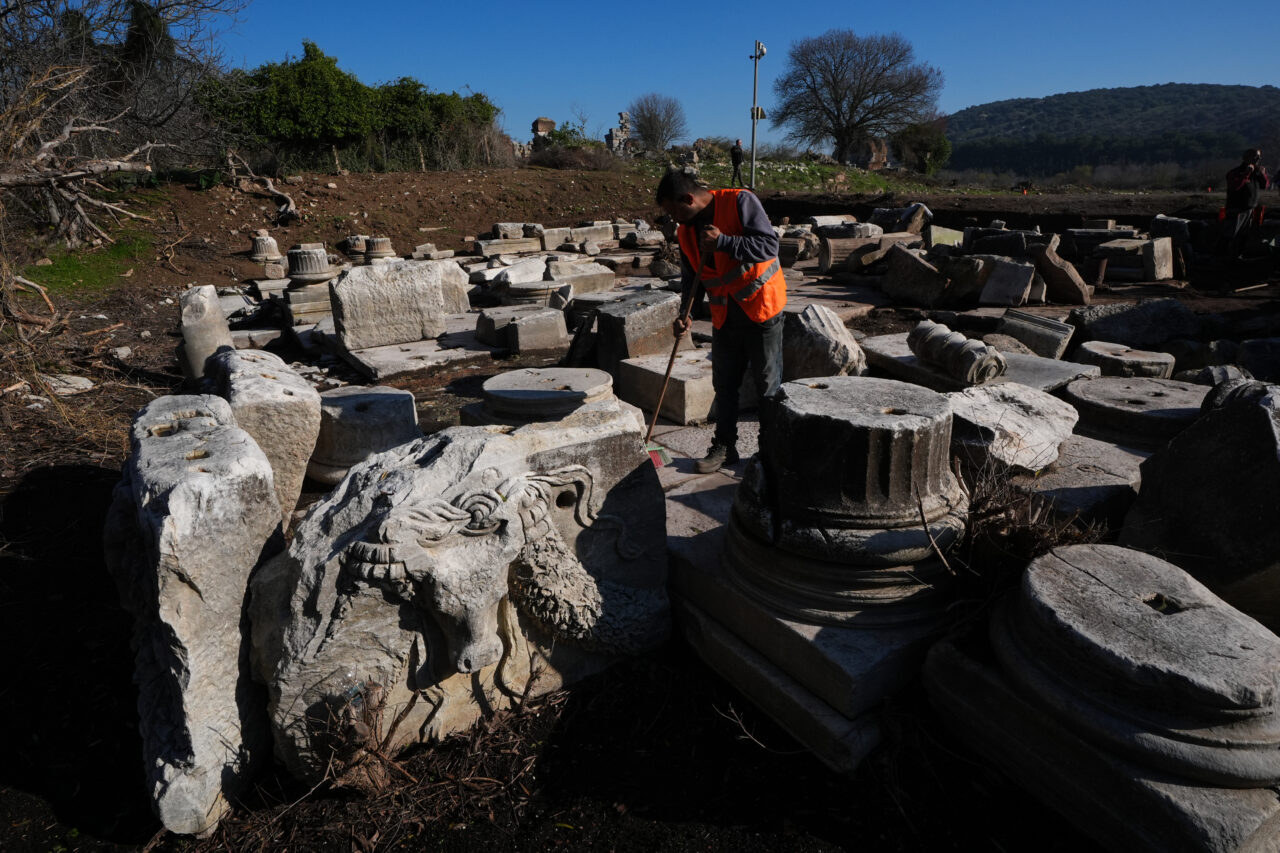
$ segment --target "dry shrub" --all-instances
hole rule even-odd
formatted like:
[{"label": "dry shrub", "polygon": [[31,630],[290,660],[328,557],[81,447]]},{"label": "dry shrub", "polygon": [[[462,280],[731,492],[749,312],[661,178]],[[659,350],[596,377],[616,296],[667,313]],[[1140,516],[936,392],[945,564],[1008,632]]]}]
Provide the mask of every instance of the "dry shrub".
[{"label": "dry shrub", "polygon": [[964,540],[947,558],[957,574],[960,600],[980,614],[1000,595],[1016,586],[1029,562],[1056,547],[1099,541],[1107,532],[1104,527],[1055,513],[1045,501],[1014,486],[1009,471],[988,460],[974,465],[962,465],[957,459],[956,472],[969,492],[970,504]]}]

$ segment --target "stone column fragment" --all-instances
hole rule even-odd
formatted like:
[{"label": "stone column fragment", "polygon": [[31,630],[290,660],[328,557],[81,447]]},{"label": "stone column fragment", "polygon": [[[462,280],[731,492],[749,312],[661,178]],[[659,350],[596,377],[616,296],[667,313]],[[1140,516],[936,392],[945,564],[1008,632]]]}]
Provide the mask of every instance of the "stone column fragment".
[{"label": "stone column fragment", "polygon": [[983,384],[1003,375],[1007,366],[1004,358],[999,351],[979,341],[969,339],[943,325],[924,319],[909,333],[907,343],[913,354],[922,360],[943,370],[950,375],[968,385]]},{"label": "stone column fragment", "polygon": [[235,350],[234,344],[214,286],[210,285],[192,286],[180,296],[182,342],[179,361],[185,375],[189,380],[197,381],[205,376],[205,365],[208,358],[222,349]]}]

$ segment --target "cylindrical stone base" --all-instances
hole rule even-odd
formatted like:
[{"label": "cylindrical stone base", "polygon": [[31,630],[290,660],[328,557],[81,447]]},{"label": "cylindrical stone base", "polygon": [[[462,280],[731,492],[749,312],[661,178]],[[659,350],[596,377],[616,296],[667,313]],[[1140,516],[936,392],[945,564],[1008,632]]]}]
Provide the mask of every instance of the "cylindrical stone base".
[{"label": "cylindrical stone base", "polygon": [[373,455],[421,438],[413,395],[407,391],[381,386],[368,387],[348,386],[321,394],[321,422],[315,449],[307,468],[308,477],[323,484],[334,485],[341,481],[352,467]]},{"label": "cylindrical stone base", "polygon": [[613,398],[612,377],[605,371],[588,368],[531,368],[506,372],[486,380],[482,387],[483,404],[479,407],[469,407],[463,411],[464,423],[472,425],[495,424],[516,424],[559,420],[586,405]]},{"label": "cylindrical stone base", "polygon": [[1133,349],[1125,345],[1101,341],[1088,341],[1081,344],[1074,353],[1073,361],[1098,366],[1105,377],[1146,377],[1166,379],[1171,378],[1175,365],[1175,358],[1172,354]]}]

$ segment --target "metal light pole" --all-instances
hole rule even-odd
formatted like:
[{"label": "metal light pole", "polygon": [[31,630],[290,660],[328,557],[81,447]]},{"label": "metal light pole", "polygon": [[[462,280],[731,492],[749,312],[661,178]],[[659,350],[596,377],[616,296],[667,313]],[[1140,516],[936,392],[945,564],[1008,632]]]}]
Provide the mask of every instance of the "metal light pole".
[{"label": "metal light pole", "polygon": [[751,160],[750,187],[753,191],[756,187],[756,127],[758,119],[765,117],[762,110],[757,106],[758,82],[758,61],[766,55],[766,49],[762,42],[756,39],[754,54],[750,57],[753,61],[753,99],[751,111],[752,124],[751,135]]}]

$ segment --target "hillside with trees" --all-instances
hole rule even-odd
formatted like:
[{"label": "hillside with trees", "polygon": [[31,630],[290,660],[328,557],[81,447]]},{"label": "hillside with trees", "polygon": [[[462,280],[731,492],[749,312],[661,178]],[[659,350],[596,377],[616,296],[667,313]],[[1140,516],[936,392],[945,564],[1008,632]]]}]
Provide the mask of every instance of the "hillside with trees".
[{"label": "hillside with trees", "polygon": [[1208,160],[1237,157],[1244,147],[1257,144],[1273,157],[1280,142],[1280,87],[1171,83],[1154,86],[1102,89],[988,103],[959,110],[947,119],[947,134],[953,146],[950,168],[1017,172],[1030,175],[1052,175],[1084,166],[1170,163],[1189,167]]}]

